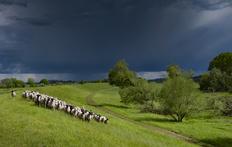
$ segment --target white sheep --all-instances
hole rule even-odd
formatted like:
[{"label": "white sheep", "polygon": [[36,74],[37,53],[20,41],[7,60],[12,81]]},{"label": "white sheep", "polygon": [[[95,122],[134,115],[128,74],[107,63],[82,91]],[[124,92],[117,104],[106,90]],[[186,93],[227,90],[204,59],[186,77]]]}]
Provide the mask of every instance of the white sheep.
[{"label": "white sheep", "polygon": [[103,124],[106,123],[108,123],[109,118],[107,118],[103,116],[101,116],[99,120],[101,122],[103,122]]},{"label": "white sheep", "polygon": [[54,110],[55,110],[56,104],[56,99],[51,99],[51,102],[50,107]]},{"label": "white sheep", "polygon": [[40,98],[41,100],[41,95],[40,94],[36,95],[36,96],[34,100],[35,100],[35,105],[36,103],[39,107]]},{"label": "white sheep", "polygon": [[25,98],[25,92],[23,92],[22,95],[23,98]]},{"label": "white sheep", "polygon": [[69,113],[70,113],[70,106],[72,105],[68,104],[66,106],[66,112]]},{"label": "white sheep", "polygon": [[12,97],[16,97],[16,93],[13,91],[11,91],[11,93]]},{"label": "white sheep", "polygon": [[59,101],[58,106],[58,110],[64,110],[66,106],[66,102]]},{"label": "white sheep", "polygon": [[86,110],[85,113],[84,112],[82,119],[83,117],[83,121],[86,121],[86,119],[89,123],[94,116],[94,114],[93,111],[92,113],[90,109],[90,111]]}]

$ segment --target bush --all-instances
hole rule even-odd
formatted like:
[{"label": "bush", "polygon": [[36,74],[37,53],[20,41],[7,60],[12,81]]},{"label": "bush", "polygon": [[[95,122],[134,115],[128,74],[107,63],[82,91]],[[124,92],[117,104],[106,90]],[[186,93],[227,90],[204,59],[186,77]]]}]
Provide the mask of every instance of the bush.
[{"label": "bush", "polygon": [[231,95],[232,93],[232,86],[228,91]]},{"label": "bush", "polygon": [[215,95],[211,97],[207,97],[208,110],[209,109],[210,109],[214,110],[214,114],[218,115],[220,117],[222,115],[228,116],[232,116],[232,97],[230,96],[219,96]]},{"label": "bush", "polygon": [[210,86],[210,73],[203,73],[201,79],[199,81],[200,88],[198,89],[203,90],[208,90],[208,89]]},{"label": "bush", "polygon": [[221,72],[219,69],[215,68],[213,69],[212,69],[211,73],[210,88],[214,91],[212,92],[216,91],[220,91],[224,92],[229,90],[232,86],[232,77],[227,75],[225,72]]},{"label": "bush", "polygon": [[219,91],[224,92],[229,90],[232,86],[232,76],[227,75],[225,72],[221,72],[219,69],[215,68],[213,68],[211,72],[212,73],[204,73],[201,78],[199,82],[200,88],[198,89],[203,90],[212,90],[214,92]]}]

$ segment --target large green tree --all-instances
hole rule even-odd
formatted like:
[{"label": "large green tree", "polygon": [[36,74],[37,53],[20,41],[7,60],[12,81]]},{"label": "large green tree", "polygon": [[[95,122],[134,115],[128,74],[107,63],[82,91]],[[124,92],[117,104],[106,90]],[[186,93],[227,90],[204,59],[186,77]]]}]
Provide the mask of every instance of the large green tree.
[{"label": "large green tree", "polygon": [[168,78],[163,84],[163,86],[159,94],[159,101],[165,114],[170,115],[175,121],[182,122],[182,119],[187,116],[192,112],[198,107],[199,101],[196,99],[198,98],[196,94],[196,85],[194,81],[190,78],[182,77],[177,77],[173,78]]},{"label": "large green tree", "polygon": [[114,84],[120,87],[119,93],[121,98],[121,102],[125,103],[126,104],[132,103],[135,104],[145,104],[150,105],[153,110],[153,102],[156,101],[158,91],[155,91],[155,83],[148,83],[146,79],[142,78],[137,78],[137,75],[135,71],[133,71],[129,70],[128,65],[125,60],[120,60],[114,67],[113,69],[110,69],[108,82],[112,85],[113,84]]},{"label": "large green tree", "polygon": [[111,68],[109,71],[108,79],[108,83],[112,85],[115,84],[116,86],[120,86],[122,88],[130,86],[135,86],[134,83],[134,81],[137,77],[137,75],[135,71],[133,71],[129,70],[128,65],[124,59],[123,59],[119,61],[118,61],[116,65],[115,65],[112,70]]},{"label": "large green tree", "polygon": [[194,75],[194,72],[191,70],[188,71],[182,70],[182,72],[179,66],[173,63],[167,66],[166,65],[168,74],[166,77],[166,81],[163,84],[163,86],[159,94],[159,102],[162,108],[162,111],[166,114],[171,116],[175,121],[182,122],[182,119],[187,116],[193,111],[194,111],[197,106],[198,100],[197,102],[197,98],[195,94],[196,90],[196,85],[194,81],[190,78]]},{"label": "large green tree", "polygon": [[209,64],[208,70],[210,71],[214,68],[218,68],[219,69],[223,72],[224,72],[228,75],[232,76],[232,53],[228,52],[226,53],[222,53],[215,57],[213,59]]}]

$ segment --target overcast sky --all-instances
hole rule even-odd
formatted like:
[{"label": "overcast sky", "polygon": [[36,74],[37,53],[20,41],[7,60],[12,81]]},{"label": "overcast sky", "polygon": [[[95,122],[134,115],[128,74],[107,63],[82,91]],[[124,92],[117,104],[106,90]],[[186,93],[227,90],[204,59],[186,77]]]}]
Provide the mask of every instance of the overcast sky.
[{"label": "overcast sky", "polygon": [[192,69],[198,75],[206,72],[210,61],[216,56],[224,52],[232,52],[232,0],[0,0],[0,79],[11,76],[27,81],[28,76],[35,78],[38,81],[43,78],[69,80],[90,80],[103,79],[108,77],[108,73],[119,60],[125,59],[129,66],[130,70],[136,71],[139,76],[149,79],[160,78],[166,69],[166,66],[172,63],[176,63],[183,69],[187,70]]}]

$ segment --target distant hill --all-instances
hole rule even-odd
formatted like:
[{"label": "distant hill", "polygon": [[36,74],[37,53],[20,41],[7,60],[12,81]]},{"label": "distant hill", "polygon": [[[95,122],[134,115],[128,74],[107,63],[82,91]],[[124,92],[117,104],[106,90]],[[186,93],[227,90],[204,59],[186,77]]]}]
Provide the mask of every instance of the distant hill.
[{"label": "distant hill", "polygon": [[[148,80],[148,82],[152,82],[161,83],[165,81],[165,79],[163,78],[157,78],[159,79],[154,79]],[[202,76],[203,75],[198,75],[200,76],[195,76],[191,78],[194,80],[194,82],[199,83],[199,81]]]}]

